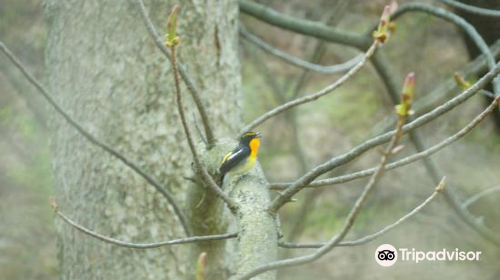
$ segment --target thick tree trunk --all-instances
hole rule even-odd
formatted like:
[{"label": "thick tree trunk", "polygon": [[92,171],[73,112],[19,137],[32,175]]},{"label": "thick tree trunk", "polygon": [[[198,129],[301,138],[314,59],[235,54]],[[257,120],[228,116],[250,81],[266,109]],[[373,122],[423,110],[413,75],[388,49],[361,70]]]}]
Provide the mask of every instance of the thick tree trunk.
[{"label": "thick tree trunk", "polygon": [[[109,1],[45,0],[45,7],[49,33],[46,54],[47,84],[57,101],[93,134],[132,159],[170,189],[193,222],[192,227],[195,234],[225,233],[229,223],[222,218],[205,219],[199,213],[206,213],[207,202],[195,210],[201,191],[184,177],[192,176],[191,159],[175,107],[175,97],[169,63],[155,47],[144,26],[135,1]],[[56,197],[61,210],[83,225],[106,235],[135,242],[158,241],[185,236],[171,207],[163,197],[125,165],[88,142],[55,113],[50,116]],[[228,0],[211,1],[196,0],[179,2],[181,8],[179,33],[182,37],[179,58],[193,75],[218,135],[234,135],[241,120],[240,74],[237,53],[237,2]],[[231,258],[236,256],[232,249],[234,241],[195,245],[181,245],[148,250],[137,250],[121,248],[92,239],[62,223],[58,223],[60,273],[62,279],[193,279],[193,265],[199,252],[208,250],[209,270],[208,279],[225,279],[234,268]],[[158,30],[163,33],[167,15],[175,2],[164,0],[145,3]],[[196,113],[191,103],[186,102],[188,116],[192,118]],[[227,217],[219,214],[224,207],[215,207],[216,217]],[[189,101],[189,95],[184,88],[184,100]]]}]

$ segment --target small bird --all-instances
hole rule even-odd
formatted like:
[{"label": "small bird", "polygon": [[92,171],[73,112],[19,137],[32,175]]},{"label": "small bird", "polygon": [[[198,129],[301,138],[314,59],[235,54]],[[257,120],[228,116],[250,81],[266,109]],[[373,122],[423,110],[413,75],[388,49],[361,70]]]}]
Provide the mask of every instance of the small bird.
[{"label": "small bird", "polygon": [[220,175],[219,180],[219,184],[221,187],[224,183],[224,179],[233,176],[237,175],[241,175],[249,171],[254,167],[256,160],[260,144],[260,140],[261,134],[254,132],[246,132],[240,137],[239,144],[235,149],[224,156],[220,165],[219,170]]}]

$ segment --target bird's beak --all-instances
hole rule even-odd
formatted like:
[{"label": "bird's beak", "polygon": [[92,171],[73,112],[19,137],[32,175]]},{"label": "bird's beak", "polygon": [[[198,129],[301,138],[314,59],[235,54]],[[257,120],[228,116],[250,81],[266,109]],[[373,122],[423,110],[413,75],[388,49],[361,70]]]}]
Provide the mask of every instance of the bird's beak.
[{"label": "bird's beak", "polygon": [[255,136],[257,138],[261,138],[261,134],[257,132]]}]

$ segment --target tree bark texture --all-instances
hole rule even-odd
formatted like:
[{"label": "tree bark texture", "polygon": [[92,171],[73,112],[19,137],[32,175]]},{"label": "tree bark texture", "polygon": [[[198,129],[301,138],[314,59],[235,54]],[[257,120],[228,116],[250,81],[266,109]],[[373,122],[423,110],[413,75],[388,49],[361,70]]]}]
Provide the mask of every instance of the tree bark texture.
[{"label": "tree bark texture", "polygon": [[[48,43],[46,51],[47,85],[57,101],[90,132],[136,162],[171,190],[189,217],[195,235],[225,233],[232,225],[220,204],[203,202],[196,207],[201,198],[201,188],[183,177],[193,177],[192,161],[175,106],[175,95],[169,62],[158,50],[146,30],[135,1],[63,0],[45,0],[45,9],[48,28]],[[50,124],[56,199],[61,210],[81,224],[100,233],[123,240],[138,242],[151,242],[183,237],[184,233],[169,203],[141,178],[118,160],[88,142],[55,113],[50,113]],[[183,62],[198,86],[217,135],[233,137],[241,123],[240,67],[237,55],[237,2],[228,0],[208,1],[199,0],[174,2],[165,0],[145,2],[152,19],[161,34],[165,32],[166,19],[174,3],[181,7],[178,32],[181,37],[178,60]],[[64,224],[57,222],[61,279],[194,279],[194,262],[199,252],[208,251],[208,279],[226,279],[235,269],[234,241],[220,241],[197,245],[180,245],[147,250],[138,250],[116,247],[88,237]],[[193,133],[198,136],[194,124],[195,108],[186,89],[183,85],[183,94]],[[210,213],[209,219],[202,218],[200,213]]]}]

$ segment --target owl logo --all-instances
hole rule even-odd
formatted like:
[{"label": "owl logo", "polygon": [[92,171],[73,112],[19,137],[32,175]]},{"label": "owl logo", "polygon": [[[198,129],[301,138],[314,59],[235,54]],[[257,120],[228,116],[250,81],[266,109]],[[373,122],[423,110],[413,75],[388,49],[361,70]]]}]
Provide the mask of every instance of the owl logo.
[{"label": "owl logo", "polygon": [[378,251],[378,256],[377,254],[378,259],[382,261],[386,261],[386,260],[390,261],[394,260],[395,256],[394,251],[386,250],[381,250],[383,251]]}]

